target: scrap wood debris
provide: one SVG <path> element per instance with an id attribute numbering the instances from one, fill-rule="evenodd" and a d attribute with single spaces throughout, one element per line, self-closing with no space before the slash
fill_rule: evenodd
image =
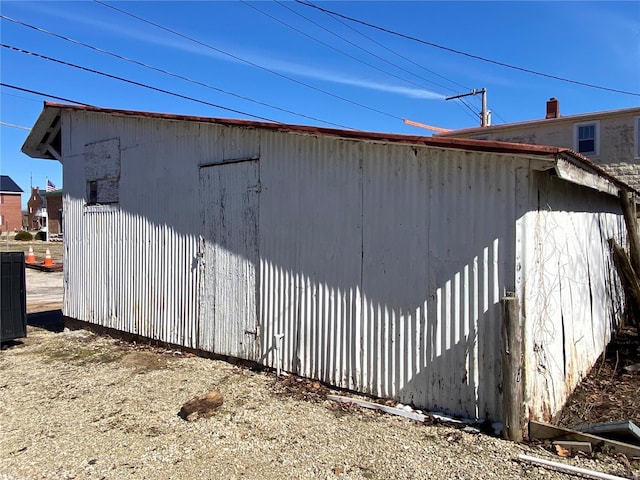
<path id="1" fill-rule="evenodd" d="M 146 351 L 159 354 L 191 358 L 197 356 L 190 352 L 185 352 L 179 349 L 173 349 L 158 345 L 154 345 L 150 343 L 142 343 L 134 341 L 129 341 L 121 339 L 117 339 L 116 344 L 120 349 L 125 350 Z"/>
<path id="2" fill-rule="evenodd" d="M 286 375 L 276 386 L 276 393 L 292 397 L 298 400 L 303 400 L 315 402 L 321 402 L 326 400 L 327 395 L 331 390 L 317 381 L 294 376 L 295 375 Z"/>

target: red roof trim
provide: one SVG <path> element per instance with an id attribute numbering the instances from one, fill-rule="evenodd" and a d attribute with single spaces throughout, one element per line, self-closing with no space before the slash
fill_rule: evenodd
<path id="1" fill-rule="evenodd" d="M 468 139 L 449 138 L 421 136 L 339 129 L 278 123 L 263 122 L 247 120 L 183 115 L 104 108 L 90 106 L 61 104 L 50 102 L 45 102 L 45 107 L 77 111 L 83 111 L 126 116 L 219 124 L 224 125 L 263 129 L 282 132 L 300 133 L 312 135 L 329 136 L 351 139 L 410 144 L 417 144 L 436 147 L 462 149 L 475 151 L 552 156 L 571 151 L 565 148 L 536 145 Z"/>
<path id="2" fill-rule="evenodd" d="M 458 138 L 447 138 L 440 136 L 433 137 L 339 129 L 235 119 L 183 115 L 118 109 L 111 109 L 92 106 L 61 104 L 50 102 L 44 102 L 45 109 L 50 108 L 54 109 L 91 112 L 125 116 L 182 121 L 207 123 L 230 126 L 263 129 L 274 131 L 343 138 L 348 139 L 405 144 L 423 145 L 440 148 L 448 148 L 472 151 L 540 156 L 556 158 L 561 155 L 574 163 L 610 181 L 622 189 L 633 191 L 632 188 L 609 174 L 596 164 L 587 158 L 567 148 L 538 145 Z"/>

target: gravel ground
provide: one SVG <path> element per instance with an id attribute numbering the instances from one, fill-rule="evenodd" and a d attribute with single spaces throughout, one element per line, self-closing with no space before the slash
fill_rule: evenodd
<path id="1" fill-rule="evenodd" d="M 591 457 L 561 458 L 539 446 L 513 444 L 484 434 L 470 434 L 450 426 L 421 424 L 410 420 L 328 401 L 324 398 L 328 389 L 314 382 L 277 379 L 272 373 L 258 372 L 224 362 L 196 357 L 190 354 L 128 343 L 82 330 L 58 332 L 30 326 L 27 338 L 0 352 L 0 479 L 235 479 L 328 478 L 377 479 L 566 479 L 574 477 L 516 461 L 517 454 L 523 453 L 629 478 L 631 472 L 622 460 L 599 453 Z M 219 390 L 225 401 L 212 417 L 189 423 L 176 415 L 184 402 L 213 389 Z M 637 461 L 631 465 L 637 475 L 640 471 Z"/>

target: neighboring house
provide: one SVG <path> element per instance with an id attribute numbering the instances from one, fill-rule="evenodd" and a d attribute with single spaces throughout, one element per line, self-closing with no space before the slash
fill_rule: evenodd
<path id="1" fill-rule="evenodd" d="M 256 362 L 344 388 L 477 419 L 500 420 L 512 391 L 503 396 L 501 349 L 502 296 L 516 296 L 524 355 L 516 360 L 528 418 L 549 420 L 604 350 L 623 310 L 623 295 L 609 253 L 608 238 L 624 243 L 626 233 L 617 194 L 630 188 L 569 149 L 461 139 L 436 138 L 140 112 L 47 103 L 21 149 L 30 157 L 58 159 L 63 163 L 65 227 L 64 317 L 182 346 Z"/>
<path id="2" fill-rule="evenodd" d="M 28 230 L 36 230 L 38 231 L 46 227 L 46 216 L 43 210 L 45 203 L 39 188 L 40 187 L 31 187 L 31 194 L 27 204 L 27 208 Z"/>
<path id="3" fill-rule="evenodd" d="M 56 189 L 40 193 L 45 203 L 49 235 L 60 235 L 63 231 L 63 212 L 62 189 Z"/>
<path id="4" fill-rule="evenodd" d="M 640 191 L 640 107 L 608 111 L 565 116 L 561 116 L 558 99 L 551 98 L 547 103 L 545 119 L 458 130 L 437 134 L 438 137 L 459 138 L 471 138 L 484 140 L 512 142 L 540 145 L 548 145 L 569 148 L 584 155 L 601 166 L 609 173 L 616 176 L 636 189 Z"/>
<path id="5" fill-rule="evenodd" d="M 31 195 L 27 205 L 27 222 L 29 230 L 48 231 L 48 235 L 57 235 L 62 233 L 63 229 L 62 220 L 63 216 L 62 195 L 62 189 L 56 189 L 48 191 L 40 191 L 39 187 L 32 187 Z"/>
<path id="6" fill-rule="evenodd" d="M 0 232 L 20 230 L 22 228 L 21 195 L 23 191 L 8 175 L 0 175 Z"/>

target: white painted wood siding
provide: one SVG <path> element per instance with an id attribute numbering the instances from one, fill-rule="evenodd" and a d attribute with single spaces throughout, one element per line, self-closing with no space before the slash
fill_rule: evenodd
<path id="1" fill-rule="evenodd" d="M 620 244 L 625 244 L 625 229 L 617 198 L 554 178 L 533 174 L 530 179 L 531 191 L 530 210 L 517 221 L 523 240 L 518 256 L 517 268 L 521 278 L 519 287 L 522 315 L 524 320 L 526 397 L 532 419 L 550 421 L 553 414 L 560 410 L 568 396 L 593 365 L 610 340 L 613 331 L 620 321 L 623 295 L 613 264 L 607 241 L 612 237 Z"/>
<path id="2" fill-rule="evenodd" d="M 257 361 L 259 352 L 258 343 L 257 303 L 258 231 L 259 207 L 258 201 L 260 189 L 258 160 L 253 160 L 205 167 L 200 169 L 200 186 L 203 227 L 204 254 L 201 260 L 202 295 L 200 299 L 201 309 L 199 323 L 199 348 L 219 354 Z"/>

